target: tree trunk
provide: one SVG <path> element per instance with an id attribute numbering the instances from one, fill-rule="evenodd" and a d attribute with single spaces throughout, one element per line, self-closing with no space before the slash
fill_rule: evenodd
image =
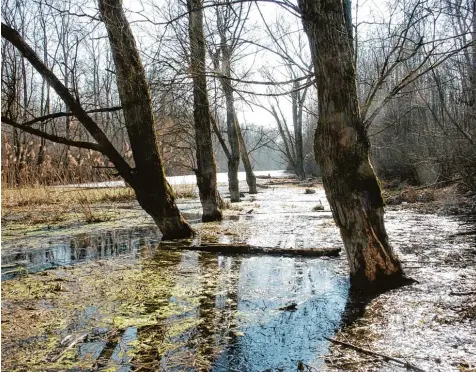
<path id="1" fill-rule="evenodd" d="M 191 64 L 190 69 L 193 79 L 194 109 L 194 115 L 195 131 L 197 166 L 196 175 L 200 198 L 203 210 L 202 222 L 221 220 L 222 214 L 219 205 L 220 198 L 217 189 L 216 166 L 212 143 L 211 128 L 210 126 L 211 122 L 205 72 L 205 42 L 203 28 L 202 0 L 187 0 L 187 8 L 189 12 L 189 28 Z"/>
<path id="2" fill-rule="evenodd" d="M 471 15 L 472 13 L 471 22 L 471 37 L 472 45 L 470 51 L 471 55 L 470 78 L 471 86 L 470 98 L 471 106 L 474 106 L 476 103 L 476 1 L 473 0 L 471 6 Z"/>
<path id="3" fill-rule="evenodd" d="M 180 238 L 190 237 L 194 232 L 182 217 L 175 203 L 170 187 L 166 181 L 156 143 L 151 111 L 150 98 L 144 72 L 142 67 L 131 31 L 123 12 L 120 0 L 101 0 L 100 5 L 102 16 L 107 26 L 112 48 L 116 59 L 118 86 L 124 110 L 124 115 L 127 121 L 127 128 L 135 147 L 135 159 L 137 168 L 133 170 L 115 148 L 98 125 L 91 118 L 56 76 L 45 65 L 38 57 L 34 50 L 27 44 L 17 31 L 2 23 L 1 28 L 2 37 L 14 45 L 56 92 L 98 144 L 86 142 L 90 147 L 106 155 L 116 168 L 119 173 L 135 190 L 139 203 L 153 218 L 163 235 L 163 239 Z M 40 131 L 36 134 L 55 141 L 61 143 L 55 136 L 50 136 Z"/>
<path id="4" fill-rule="evenodd" d="M 158 142 L 154 128 L 154 120 L 150 94 L 144 70 L 131 29 L 123 11 L 121 0 L 99 0 L 99 6 L 101 15 L 107 29 L 113 57 L 115 63 L 118 89 L 122 104 L 126 127 L 129 137 L 135 165 L 130 183 L 134 189 L 138 200 L 143 209 L 151 215 L 163 234 L 163 239 L 183 238 L 192 236 L 192 229 L 181 215 L 175 203 L 173 193 L 166 179 L 162 164 L 162 160 L 157 146 Z"/>
<path id="5" fill-rule="evenodd" d="M 389 244 L 383 220 L 383 201 L 378 181 L 369 160 L 369 143 L 359 110 L 357 95 L 355 68 L 353 62 L 352 42 L 346 26 L 342 0 L 299 0 L 304 29 L 308 36 L 315 70 L 318 91 L 319 109 L 319 120 L 314 142 L 316 159 L 322 170 L 324 187 L 332 210 L 333 216 L 340 230 L 346 250 L 351 272 L 351 286 L 367 292 L 374 292 L 401 285 L 405 278 L 399 261 Z"/>
<path id="6" fill-rule="evenodd" d="M 234 106 L 233 88 L 229 78 L 231 75 L 231 57 L 229 52 L 229 48 L 226 42 L 225 35 L 221 34 L 222 70 L 222 75 L 220 78 L 221 85 L 224 92 L 227 114 L 227 128 L 228 140 L 230 147 L 230 157 L 228 160 L 228 176 L 230 196 L 231 202 L 240 202 L 240 196 L 238 176 L 238 171 L 240 159 L 240 147 L 237 130 L 236 112 Z"/>
<path id="7" fill-rule="evenodd" d="M 299 179 L 303 180 L 305 177 L 304 167 L 303 148 L 302 121 L 302 106 L 304 103 L 303 101 L 302 103 L 300 91 L 296 91 L 291 94 L 292 102 L 293 124 L 294 130 L 295 152 L 295 172 Z M 292 88 L 296 89 L 299 87 L 299 83 L 295 81 Z"/>
<path id="8" fill-rule="evenodd" d="M 238 121 L 236 124 L 237 132 L 240 144 L 240 152 L 246 175 L 246 179 L 249 189 L 249 194 L 257 194 L 257 188 L 256 177 L 254 174 L 253 170 L 246 147 L 246 145 Z"/>

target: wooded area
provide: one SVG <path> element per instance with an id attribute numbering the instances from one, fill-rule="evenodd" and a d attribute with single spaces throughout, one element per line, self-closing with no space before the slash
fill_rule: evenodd
<path id="1" fill-rule="evenodd" d="M 476 105 L 476 12 L 474 2 L 424 1 L 396 2 L 382 5 L 383 20 L 371 13 L 361 23 L 358 4 L 337 0 L 276 2 L 274 23 L 262 11 L 263 4 L 194 1 L 164 5 L 153 3 L 123 11 L 121 1 L 107 0 L 89 4 L 69 2 L 6 2 L 2 9 L 2 123 L 9 125 L 2 127 L 2 182 L 6 187 L 106 180 L 119 174 L 134 190 L 139 204 L 154 220 L 167 240 L 192 236 L 193 230 L 181 215 L 164 174 L 195 172 L 205 222 L 221 220 L 224 202 L 217 189 L 216 152 L 227 166 L 230 202 L 240 202 L 238 175 L 240 156 L 246 170 L 250 194 L 256 192 L 256 179 L 253 173 L 261 158 L 278 158 L 302 180 L 308 175 L 322 175 L 326 194 L 346 248 L 353 286 L 369 291 L 398 285 L 404 278 L 400 263 L 390 247 L 383 220 L 384 204 L 377 175 L 416 184 L 459 183 L 464 193 L 476 191 L 475 109 Z M 242 128 L 238 115 L 248 105 L 269 113 L 270 126 L 251 123 Z M 272 63 L 256 63 L 259 58 L 271 58 Z"/>
<path id="2" fill-rule="evenodd" d="M 372 371 L 404 368 L 419 371 L 473 371 L 476 367 L 476 226 L 476 0 L 391 0 L 387 2 L 354 0 L 147 0 L 5 0 L 2 4 L 1 46 L 2 278 L 2 370 L 35 371 L 55 370 L 168 371 Z"/>

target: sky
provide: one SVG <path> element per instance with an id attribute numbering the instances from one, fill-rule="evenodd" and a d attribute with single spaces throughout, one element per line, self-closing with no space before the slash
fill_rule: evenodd
<path id="1" fill-rule="evenodd" d="M 302 28 L 301 24 L 294 15 L 282 7 L 268 2 L 258 2 L 261 14 L 254 5 L 247 23 L 257 25 L 262 30 L 257 30 L 253 36 L 262 43 L 266 35 L 263 18 L 271 28 L 280 17 L 291 24 L 294 31 Z M 245 125 L 249 123 L 262 126 L 271 127 L 276 127 L 274 119 L 269 112 L 251 103 L 255 101 L 262 105 L 269 106 L 269 99 L 265 97 L 245 95 L 235 93 L 236 105 L 238 118 L 241 124 Z M 143 14 L 150 19 L 157 22 L 164 21 L 152 10 L 153 6 L 160 7 L 166 7 L 168 2 L 161 0 L 149 0 L 145 1 L 125 0 L 124 5 L 129 11 L 127 15 L 130 21 L 133 21 L 133 28 L 140 45 L 146 45 L 149 38 L 147 23 L 140 22 L 135 25 L 134 21 L 144 19 Z M 290 79 L 284 73 L 283 69 L 279 67 L 282 63 L 279 57 L 272 53 L 262 50 L 257 57 L 251 55 L 240 61 L 240 66 L 235 66 L 237 70 L 246 71 L 253 71 L 252 75 L 246 76 L 246 80 L 265 80 L 259 71 L 267 68 L 276 80 L 285 80 Z M 380 8 L 381 2 L 374 0 L 353 1 L 354 23 L 356 14 L 358 15 L 358 22 L 385 17 Z M 289 96 L 279 97 L 279 105 L 287 120 L 291 125 L 291 105 Z M 242 88 L 257 93 L 265 93 L 270 92 L 266 86 L 254 84 Z M 310 100 L 317 97 L 309 95 Z M 210 13 L 213 9 L 206 9 Z M 355 11 L 358 5 L 358 13 Z M 308 54 L 308 50 L 303 53 Z"/>

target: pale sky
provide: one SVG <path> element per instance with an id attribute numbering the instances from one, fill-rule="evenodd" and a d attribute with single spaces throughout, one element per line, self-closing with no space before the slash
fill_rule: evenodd
<path id="1" fill-rule="evenodd" d="M 250 123 L 266 126 L 276 127 L 274 119 L 268 112 L 257 106 L 246 103 L 241 100 L 240 95 L 235 93 L 236 105 L 238 117 L 241 124 Z M 270 52 L 262 51 L 258 59 L 251 55 L 240 62 L 243 64 L 242 69 L 251 70 L 255 72 L 246 78 L 248 80 L 265 80 L 258 71 L 266 66 L 276 66 L 281 63 L 279 57 Z M 150 0 L 142 1 L 126 0 L 124 2 L 125 8 L 130 10 L 127 17 L 131 21 L 143 18 L 140 14 L 146 14 L 147 17 L 155 22 L 159 22 L 163 21 L 157 14 L 149 9 L 151 3 L 158 7 L 162 6 L 166 6 L 167 2 L 163 0 Z M 294 29 L 303 28 L 299 21 L 295 21 L 296 17 L 278 5 L 267 2 L 258 3 L 262 13 L 268 25 L 272 26 L 280 15 L 288 22 L 293 22 Z M 379 10 L 379 1 L 371 0 L 353 1 L 354 18 L 356 13 L 356 7 L 358 4 L 358 22 L 379 18 L 384 18 L 384 14 Z M 136 38 L 141 41 L 138 44 L 143 45 L 147 44 L 148 34 L 148 28 L 147 23 L 135 23 L 133 27 Z M 288 96 L 279 98 L 279 105 L 291 125 L 291 105 Z M 249 24 L 257 24 L 264 29 L 262 18 L 254 5 L 250 15 Z M 274 67 L 272 69 L 275 80 L 285 80 L 290 79 L 283 74 L 283 68 Z M 260 85 L 250 85 L 244 89 L 258 93 L 267 93 L 267 87 Z M 268 105 L 268 98 L 255 96 L 254 99 L 264 105 Z M 316 99 L 315 95 L 309 98 Z"/>

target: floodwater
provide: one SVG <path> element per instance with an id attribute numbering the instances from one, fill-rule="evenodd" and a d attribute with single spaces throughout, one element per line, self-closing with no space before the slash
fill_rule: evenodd
<path id="1" fill-rule="evenodd" d="M 160 243 L 160 234 L 152 224 L 107 229 L 85 234 L 80 232 L 61 237 L 36 239 L 34 248 L 25 241 L 15 239 L 2 246 L 2 367 L 6 370 L 98 370 L 110 368 L 119 371 L 139 370 L 190 371 L 200 370 L 223 371 L 293 371 L 302 363 L 307 370 L 345 369 L 335 362 L 343 357 L 325 338 L 341 334 L 350 337 L 357 331 L 352 327 L 359 322 L 351 314 L 358 313 L 361 319 L 367 319 L 349 298 L 348 268 L 343 255 L 338 258 L 314 258 L 213 254 L 187 250 L 187 246 L 203 241 L 226 243 L 247 243 L 258 246 L 289 248 L 341 247 L 341 242 L 321 186 L 315 194 L 304 194 L 303 188 L 271 184 L 257 195 L 246 195 L 242 203 L 234 205 L 221 223 L 203 224 L 198 222 L 200 204 L 196 200 L 182 201 L 179 206 L 192 221 L 199 234 L 195 240 L 169 244 Z M 410 274 L 420 281 L 417 295 L 403 288 L 397 297 L 406 296 L 409 309 L 395 315 L 392 308 L 398 307 L 398 299 L 387 294 L 386 303 L 369 305 L 375 324 L 395 330 L 392 334 L 373 332 L 371 340 L 361 336 L 368 346 L 373 342 L 383 348 L 386 342 L 399 343 L 400 338 L 406 339 L 400 354 L 431 370 L 458 370 L 458 360 L 469 362 L 474 352 L 474 337 L 468 325 L 449 324 L 438 328 L 444 335 L 431 331 L 431 345 L 415 351 L 407 344 L 416 339 L 424 345 L 430 338 L 416 327 L 409 329 L 409 319 L 417 313 L 428 323 L 425 313 L 431 307 L 411 308 L 421 301 L 431 302 L 448 288 L 441 285 L 446 281 L 457 290 L 458 276 L 451 272 L 452 257 L 456 255 L 469 261 L 472 257 L 467 255 L 474 247 L 469 239 L 449 237 L 466 228 L 453 217 L 420 214 L 410 210 L 395 210 L 387 213 L 386 220 L 390 237 Z M 465 346 L 448 358 L 436 354 L 435 345 L 450 353 L 454 344 L 447 340 L 454 336 L 463 341 Z M 86 334 L 84 339 L 66 350 L 59 342 L 66 337 L 74 338 Z M 475 277 L 474 265 L 466 268 L 463 274 L 468 282 Z M 311 211 L 317 204 L 324 205 L 324 211 Z M 449 269 L 434 268 L 446 261 Z M 372 327 L 364 322 L 360 327 Z"/>
<path id="2" fill-rule="evenodd" d="M 187 185 L 196 184 L 196 175 L 185 175 L 183 176 L 167 176 L 167 181 L 172 185 Z M 87 188 L 96 187 L 121 187 L 125 186 L 124 181 L 109 181 L 93 183 L 73 184 L 69 185 L 69 187 L 89 187 Z M 272 171 L 255 171 L 254 173 L 256 177 L 265 176 L 269 176 L 274 178 L 281 177 L 285 177 L 290 175 L 283 170 L 274 170 Z M 222 184 L 228 182 L 228 176 L 227 172 L 218 172 L 217 175 L 217 182 Z M 246 172 L 238 172 L 238 181 L 246 181 Z"/>

